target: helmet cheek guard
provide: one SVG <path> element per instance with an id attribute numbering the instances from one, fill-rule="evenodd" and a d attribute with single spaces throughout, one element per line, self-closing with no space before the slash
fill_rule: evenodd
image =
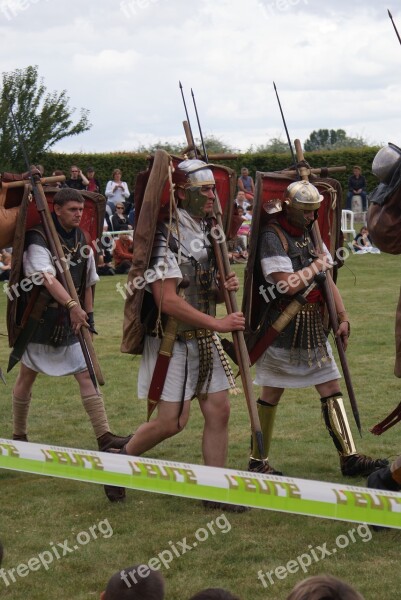
<path id="1" fill-rule="evenodd" d="M 181 200 L 181 207 L 187 211 L 192 216 L 197 217 L 201 217 L 205 216 L 203 208 L 208 199 L 201 191 L 203 186 L 215 186 L 214 176 L 207 163 L 197 159 L 187 160 L 182 161 L 177 168 L 184 174 L 185 180 L 183 187 L 185 198 Z"/>

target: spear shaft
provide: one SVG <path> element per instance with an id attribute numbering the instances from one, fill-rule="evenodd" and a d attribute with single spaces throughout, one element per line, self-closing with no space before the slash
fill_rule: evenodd
<path id="1" fill-rule="evenodd" d="M 286 134 L 288 143 L 291 152 L 293 163 L 295 166 L 296 164 L 296 159 L 292 145 L 287 126 L 283 111 L 277 89 L 274 81 L 273 80 L 273 84 L 277 99 L 282 119 Z"/>
<path id="2" fill-rule="evenodd" d="M 191 139 L 192 144 L 194 153 L 196 159 L 198 158 L 197 151 L 193 134 L 190 122 L 187 108 L 183 90 L 183 85 L 182 87 L 181 81 L 179 81 L 179 85 L 184 106 L 187 121 Z"/>
<path id="3" fill-rule="evenodd" d="M 401 45 L 401 38 L 398 31 L 394 21 L 391 13 L 389 9 L 388 10 L 388 14 L 390 19 L 392 23 L 396 34 L 399 42 Z"/>

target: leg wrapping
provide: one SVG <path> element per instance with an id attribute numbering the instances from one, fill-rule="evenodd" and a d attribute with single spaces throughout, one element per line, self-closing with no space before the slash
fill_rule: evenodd
<path id="1" fill-rule="evenodd" d="M 31 394 L 24 398 L 18 397 L 13 393 L 12 398 L 13 420 L 13 434 L 16 436 L 26 436 L 27 432 L 27 423 L 29 410 L 31 399 Z"/>
<path id="2" fill-rule="evenodd" d="M 87 396 L 83 396 L 82 401 L 83 405 L 92 425 L 96 438 L 100 437 L 104 434 L 110 431 L 108 421 L 102 396 L 97 394 Z"/>

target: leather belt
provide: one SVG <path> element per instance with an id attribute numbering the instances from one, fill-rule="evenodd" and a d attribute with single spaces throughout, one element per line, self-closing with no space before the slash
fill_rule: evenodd
<path id="1" fill-rule="evenodd" d="M 213 330 L 208 329 L 200 328 L 201 329 L 187 330 L 182 331 L 177 334 L 176 339 L 182 341 L 188 341 L 194 339 L 200 339 L 210 337 L 214 334 Z M 158 334 L 153 331 L 148 331 L 147 334 L 152 337 L 156 337 L 161 338 Z"/>

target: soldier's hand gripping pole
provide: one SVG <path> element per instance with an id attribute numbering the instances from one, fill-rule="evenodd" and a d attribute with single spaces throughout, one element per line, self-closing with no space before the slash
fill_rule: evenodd
<path id="1" fill-rule="evenodd" d="M 338 329 L 339 324 L 332 289 L 332 279 L 329 270 L 326 274 L 326 278 L 322 286 L 324 296 L 329 316 L 330 325 L 333 331 L 343 373 L 355 421 L 359 432 L 362 438 L 360 418 L 356 399 L 352 383 L 349 369 L 341 336 L 336 336 L 335 334 Z M 317 219 L 313 223 L 311 234 L 313 242 L 319 253 L 323 253 L 323 244 Z M 304 157 L 300 140 L 296 139 L 294 143 L 298 163 L 304 161 Z M 303 180 L 308 180 L 308 173 L 306 168 L 299 169 L 300 175 Z"/>
<path id="2" fill-rule="evenodd" d="M 31 173 L 30 178 L 35 204 L 39 214 L 51 255 L 56 259 L 59 266 L 59 276 L 61 284 L 68 292 L 73 300 L 80 306 L 80 303 L 64 253 L 49 209 L 46 197 L 44 193 L 39 174 L 35 174 Z M 98 393 L 98 385 L 104 385 L 104 379 L 95 352 L 89 330 L 84 326 L 78 331 L 77 335 L 84 357 L 87 368 L 95 389 Z M 9 102 L 10 113 L 17 135 L 28 171 L 31 171 L 30 164 L 23 140 L 10 103 Z"/>

